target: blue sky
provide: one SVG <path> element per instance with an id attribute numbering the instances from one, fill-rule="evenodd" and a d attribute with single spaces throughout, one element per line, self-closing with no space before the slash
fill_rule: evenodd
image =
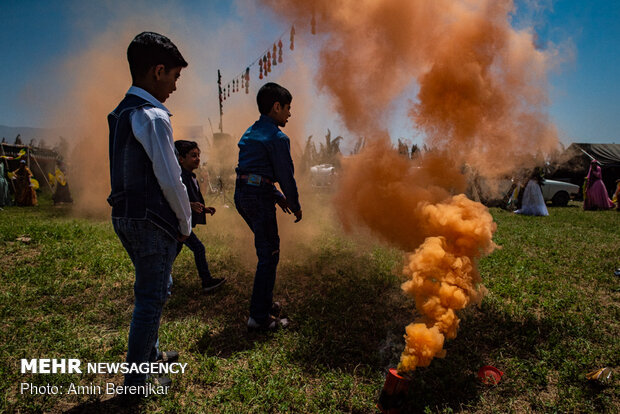
<path id="1" fill-rule="evenodd" d="M 97 37 L 114 25 L 119 15 L 136 16 L 136 33 L 141 27 L 148 28 L 151 18 L 172 38 L 194 39 L 197 44 L 190 46 L 193 53 L 192 79 L 201 79 L 210 89 L 204 91 L 204 116 L 200 119 L 187 119 L 192 124 L 207 124 L 206 117 L 216 126 L 218 117 L 216 100 L 212 95 L 216 69 L 221 67 L 225 76 L 240 71 L 288 27 L 252 0 L 226 1 L 136 1 L 128 5 L 124 2 L 110 0 L 87 4 L 71 0 L 33 1 L 0 0 L 0 53 L 2 57 L 0 68 L 0 125 L 46 127 L 54 122 L 45 111 L 51 105 L 62 106 L 63 92 L 72 78 L 57 77 L 57 66 L 77 53 L 84 53 Z M 533 25 L 543 48 L 549 42 L 557 45 L 564 55 L 562 62 L 549 73 L 550 116 L 557 126 L 563 142 L 620 142 L 620 0 L 542 0 L 536 8 L 534 0 L 516 0 L 517 12 L 512 21 L 515 26 Z M 391 132 L 393 136 L 401 136 L 415 140 L 416 132 L 411 132 L 407 122 L 395 120 Z M 335 119 L 322 123 L 338 134 L 343 126 Z M 232 125 L 232 119 L 227 113 L 224 124 Z M 193 51 L 200 51 L 200 42 L 204 42 L 204 55 Z M 394 117 L 403 116 L 395 110 Z M 316 136 L 325 131 L 314 131 Z"/>

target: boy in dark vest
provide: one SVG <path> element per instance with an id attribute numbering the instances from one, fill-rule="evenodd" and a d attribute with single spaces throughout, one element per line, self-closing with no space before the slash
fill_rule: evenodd
<path id="1" fill-rule="evenodd" d="M 127 54 L 132 80 L 132 84 L 123 100 L 108 116 L 110 134 L 109 143 L 111 190 L 108 202 L 112 207 L 112 220 L 114 229 L 130 257 L 135 268 L 134 296 L 135 300 L 128 341 L 127 363 L 139 364 L 160 360 L 167 361 L 178 358 L 177 352 L 158 352 L 158 331 L 163 307 L 172 284 L 171 271 L 179 242 L 185 241 L 191 233 L 191 212 L 187 192 L 181 180 L 181 170 L 174 152 L 170 113 L 163 103 L 175 89 L 181 70 L 188 65 L 175 45 L 167 37 L 151 32 L 143 32 L 135 37 L 128 47 Z M 147 377 L 145 373 L 127 373 L 125 377 L 125 386 L 144 385 Z M 166 386 L 171 380 L 162 377 L 158 383 Z"/>
<path id="2" fill-rule="evenodd" d="M 178 140 L 174 142 L 178 155 L 178 160 L 181 167 L 181 178 L 187 190 L 192 214 L 192 229 L 198 224 L 206 224 L 206 214 L 208 213 L 212 216 L 216 211 L 214 207 L 205 207 L 205 202 L 200 190 L 199 184 L 193 171 L 199 167 L 200 163 L 200 150 L 196 141 Z M 177 255 L 182 250 L 183 244 L 189 247 L 193 253 L 199 276 L 202 282 L 202 289 L 204 293 L 209 293 L 214 291 L 225 282 L 225 278 L 213 278 L 209 269 L 204 246 L 193 231 L 183 243 L 179 242 L 177 249 Z"/>

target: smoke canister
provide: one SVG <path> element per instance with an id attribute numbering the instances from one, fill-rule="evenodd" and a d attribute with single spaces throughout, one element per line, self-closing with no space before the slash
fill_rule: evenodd
<path id="1" fill-rule="evenodd" d="M 387 414 L 399 414 L 404 403 L 409 389 L 410 379 L 402 375 L 394 368 L 390 368 L 387 374 L 383 389 L 382 389 L 377 406 L 382 413 Z"/>

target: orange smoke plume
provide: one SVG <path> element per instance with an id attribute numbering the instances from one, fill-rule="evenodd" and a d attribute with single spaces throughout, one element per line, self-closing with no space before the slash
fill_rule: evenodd
<path id="1" fill-rule="evenodd" d="M 496 226 L 486 207 L 468 199 L 464 194 L 450 195 L 462 191 L 464 185 L 463 176 L 443 154 L 427 153 L 414 163 L 398 154 L 384 139 L 371 144 L 360 154 L 344 161 L 344 171 L 339 191 L 335 197 L 340 218 L 346 229 L 360 222 L 388 241 L 407 251 L 416 251 L 409 256 L 403 273 L 411 279 L 402 285 L 403 290 L 414 298 L 420 319 L 406 328 L 406 345 L 398 370 L 409 371 L 418 366 L 427 366 L 433 357 L 441 356 L 444 340 L 456 337 L 459 320 L 455 312 L 481 300 L 485 291 L 476 267 L 477 259 L 495 248 L 492 238 Z"/>
<path id="2" fill-rule="evenodd" d="M 297 26 L 300 34 L 313 15 L 321 44 L 318 83 L 332 98 L 339 115 L 349 130 L 376 141 L 359 154 L 344 160 L 341 184 L 335 203 L 346 230 L 361 223 L 386 240 L 411 253 L 404 271 L 410 280 L 403 284 L 403 290 L 415 299 L 419 319 L 406 328 L 406 346 L 398 369 L 405 371 L 428 365 L 434 357 L 441 356 L 444 341 L 455 337 L 458 329 L 457 311 L 480 301 L 485 291 L 476 267 L 477 259 L 495 249 L 492 237 L 496 227 L 486 207 L 465 197 L 466 179 L 460 170 L 466 167 L 486 177 L 500 177 L 528 164 L 536 152 L 548 153 L 557 146 L 556 130 L 546 117 L 546 74 L 552 64 L 553 50 L 541 51 L 535 47 L 531 30 L 514 30 L 509 21 L 515 6 L 512 0 L 314 0 L 262 0 Z M 401 94 L 414 88 L 418 91 L 409 108 L 410 119 L 431 149 L 413 161 L 402 157 L 391 148 L 385 132 L 385 122 Z"/>

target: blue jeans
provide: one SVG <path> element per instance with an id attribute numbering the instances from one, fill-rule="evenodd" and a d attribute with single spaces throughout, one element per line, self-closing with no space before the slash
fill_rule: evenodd
<path id="1" fill-rule="evenodd" d="M 126 361 L 130 363 L 154 362 L 159 356 L 158 343 L 158 331 L 163 307 L 170 294 L 170 288 L 172 284 L 171 270 L 176 254 L 177 241 L 166 232 L 149 221 L 145 220 L 121 218 L 112 218 L 115 231 L 133 263 L 135 270 L 134 294 L 135 302 L 130 328 Z M 142 385 L 146 379 L 146 374 L 125 374 L 125 385 Z"/>
<path id="2" fill-rule="evenodd" d="M 273 290 L 275 283 L 277 265 L 279 261 L 279 239 L 276 216 L 275 203 L 272 187 L 266 186 L 253 186 L 237 181 L 234 199 L 237 210 L 246 222 L 254 234 L 254 242 L 258 260 L 250 306 L 250 317 L 260 323 L 268 318 L 273 299 Z"/>
<path id="3" fill-rule="evenodd" d="M 184 244 L 193 252 L 196 265 L 199 276 L 203 282 L 203 283 L 212 279 L 212 276 L 209 269 L 208 264 L 206 257 L 206 252 L 205 248 L 203 244 L 196 235 L 193 231 L 192 231 L 189 237 L 183 242 L 179 242 L 177 246 L 177 256 L 182 249 Z"/>

